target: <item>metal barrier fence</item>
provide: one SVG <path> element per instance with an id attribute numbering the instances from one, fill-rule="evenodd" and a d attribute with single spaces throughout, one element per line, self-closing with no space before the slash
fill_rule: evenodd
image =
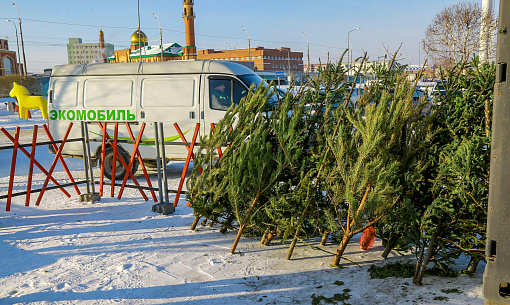
<path id="1" fill-rule="evenodd" d="M 7 195 L 0 195 L 0 200 L 7 198 L 6 211 L 10 211 L 11 203 L 13 197 L 26 195 L 26 201 L 25 206 L 29 206 L 30 194 L 40 192 L 35 205 L 39 205 L 46 190 L 60 189 L 69 199 L 71 195 L 64 188 L 72 185 L 82 201 L 92 202 L 99 201 L 104 194 L 103 189 L 105 185 L 111 185 L 110 195 L 114 198 L 115 186 L 121 187 L 116 198 L 121 199 L 125 188 L 131 188 L 138 189 L 145 201 L 149 200 L 144 191 L 149 191 L 154 202 L 158 202 L 155 192 L 159 192 L 159 203 L 153 205 L 152 210 L 166 215 L 174 212 L 181 194 L 185 193 L 182 189 L 184 184 L 186 173 L 191 161 L 194 157 L 193 150 L 198 143 L 196 142 L 200 127 L 200 123 L 196 124 L 192 140 L 188 142 L 176 122 L 173 126 L 177 131 L 182 142 L 165 142 L 163 123 L 154 122 L 155 141 L 142 139 L 147 124 L 142 123 L 138 135 L 134 135 L 129 124 L 125 123 L 126 128 L 130 136 L 130 140 L 118 139 L 119 123 L 114 123 L 114 131 L 113 140 L 107 131 L 107 123 L 95 122 L 81 122 L 81 138 L 67 139 L 73 126 L 71 121 L 62 140 L 55 141 L 47 126 L 43 126 L 49 141 L 37 142 L 38 126 L 34 124 L 32 144 L 19 144 L 20 127 L 16 128 L 14 137 L 2 127 L 0 129 L 8 139 L 12 141 L 14 145 L 1 146 L 0 150 L 12 149 L 12 161 Z M 164 169 L 166 164 L 165 149 L 166 145 L 184 145 L 188 152 L 177 190 L 169 190 L 167 173 Z M 62 151 L 66 143 L 82 141 L 85 180 L 75 181 L 62 155 Z M 14 192 L 14 180 L 18 149 L 30 159 L 28 176 L 27 191 Z M 153 187 L 138 146 L 142 144 L 154 144 L 156 148 L 156 162 L 158 182 L 158 188 Z M 104 181 L 105 152 L 108 144 L 113 150 L 112 177 L 115 177 L 116 164 L 117 158 L 126 171 L 125 175 L 121 184 L 116 183 L 114 178 L 109 182 Z M 35 152 L 36 146 L 51 145 L 56 154 L 49 170 L 44 169 L 40 163 L 35 158 Z M 100 173 L 99 181 L 95 181 L 92 166 L 92 158 L 89 142 L 101 142 Z M 46 177 L 42 189 L 32 189 L 32 177 L 34 164 Z M 71 183 L 60 184 L 52 175 L 58 161 L 60 161 Z M 133 150 L 130 155 L 130 161 L 126 163 L 117 149 L 119 143 L 133 144 Z M 140 163 L 147 186 L 141 185 L 131 171 L 135 159 Z M 90 124 L 97 124 L 100 128 L 102 133 L 100 139 L 90 139 L 88 129 Z M 76 185 L 86 184 L 86 193 L 82 194 Z M 168 193 L 176 193 L 173 205 L 169 201 Z M 94 184 L 99 184 L 99 193 L 95 192 Z M 31 152 L 26 151 L 25 147 L 32 147 Z M 133 181 L 133 185 L 127 183 L 128 178 Z M 55 185 L 47 186 L 50 181 Z"/>

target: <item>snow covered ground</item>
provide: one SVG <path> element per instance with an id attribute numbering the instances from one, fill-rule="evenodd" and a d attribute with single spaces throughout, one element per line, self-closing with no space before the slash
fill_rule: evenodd
<path id="1" fill-rule="evenodd" d="M 329 267 L 336 245 L 330 243 L 321 251 L 299 243 L 290 262 L 285 260 L 288 244 L 283 245 L 278 238 L 269 247 L 261 245 L 258 239 L 242 238 L 235 255 L 228 254 L 236 233 L 219 234 L 219 227 L 199 226 L 196 231 L 189 231 L 194 216 L 182 197 L 174 214 L 165 216 L 151 212 L 152 201 L 145 202 L 136 190 L 127 189 L 121 200 L 109 197 L 110 191 L 108 186 L 101 201 L 93 204 L 80 202 L 72 187 L 67 190 L 73 195 L 70 199 L 57 190 L 47 191 L 39 207 L 34 205 L 38 193 L 32 194 L 30 207 L 25 207 L 25 197 L 15 197 L 9 213 L 5 211 L 6 200 L 0 200 L 0 304 L 265 304 L 310 304 L 322 296 L 334 304 L 483 304 L 482 289 L 483 263 L 474 277 L 464 276 L 453 278 L 425 277 L 423 286 L 414 286 L 408 278 L 371 279 L 367 270 L 370 265 L 396 261 L 412 261 L 413 256 L 401 256 L 393 252 L 385 262 L 380 258 L 383 248 L 379 240 L 371 250 L 361 251 L 358 240 L 352 240 L 344 256 L 352 262 L 344 261 L 343 269 Z M 40 124 L 44 122 L 36 112 L 34 121 L 26 122 L 9 113 L 0 104 L 0 126 L 12 130 L 17 124 L 27 128 L 35 122 Z M 0 150 L 0 195 L 6 194 L 11 158 L 11 150 Z M 26 189 L 28 158 L 18 152 L 15 190 Z M 176 189 L 184 162 L 175 162 L 167 167 L 170 189 Z M 44 146 L 37 150 L 36 159 L 48 169 L 53 157 Z M 67 159 L 76 179 L 82 178 L 82 160 Z M 35 169 L 33 188 L 40 188 L 45 176 Z M 53 176 L 60 182 L 68 182 L 60 165 Z M 152 171 L 151 180 L 156 183 L 156 175 Z M 318 246 L 319 240 L 311 240 L 311 244 Z M 32 136 L 28 131 L 25 140 Z M 466 267 L 464 263 L 457 268 Z M 332 299 L 336 293 L 337 301 Z"/>

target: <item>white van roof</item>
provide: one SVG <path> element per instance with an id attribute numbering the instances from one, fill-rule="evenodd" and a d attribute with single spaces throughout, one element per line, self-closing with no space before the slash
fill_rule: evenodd
<path id="1" fill-rule="evenodd" d="M 208 73 L 236 75 L 251 74 L 255 73 L 251 69 L 239 64 L 225 61 L 205 60 L 174 60 L 176 61 L 156 62 L 128 63 L 101 63 L 66 65 L 59 65 L 54 67 L 50 77 L 69 76 L 94 76 L 117 75 L 155 74 L 185 74 Z"/>

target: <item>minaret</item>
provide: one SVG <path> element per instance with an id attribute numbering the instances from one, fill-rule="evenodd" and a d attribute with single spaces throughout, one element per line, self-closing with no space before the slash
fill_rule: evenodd
<path id="1" fill-rule="evenodd" d="M 99 41 L 100 55 L 101 61 L 102 63 L 106 63 L 106 59 L 105 48 L 104 34 L 102 30 L 102 28 L 100 28 L 99 35 Z"/>
<path id="2" fill-rule="evenodd" d="M 194 0 L 183 0 L 184 12 L 183 17 L 185 24 L 186 45 L 183 49 L 183 59 L 197 59 L 197 53 L 195 44 L 194 21 L 195 16 L 193 10 Z"/>

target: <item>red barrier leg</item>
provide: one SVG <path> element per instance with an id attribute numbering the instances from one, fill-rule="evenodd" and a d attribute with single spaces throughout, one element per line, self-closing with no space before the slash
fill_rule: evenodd
<path id="1" fill-rule="evenodd" d="M 136 155 L 138 159 L 140 165 L 141 165 L 144 176 L 147 182 L 148 186 L 152 188 L 152 184 L 149 177 L 145 166 L 143 160 L 139 151 L 139 149 L 136 150 Z M 126 122 L 126 126 L 131 140 L 135 140 L 131 127 L 130 127 L 129 123 Z M 150 191 L 153 198 L 154 202 L 157 202 L 157 198 L 154 191 L 152 190 Z M 145 123 L 142 124 L 143 128 L 145 128 Z"/>
<path id="2" fill-rule="evenodd" d="M 116 151 L 116 154 L 124 168 L 127 168 L 127 165 L 123 159 L 118 151 Z M 132 171 L 128 171 L 129 175 L 129 176 L 133 181 L 134 184 L 138 186 L 139 186 L 139 184 L 134 176 L 131 172 Z M 148 198 L 143 191 L 144 190 L 138 189 L 145 201 L 148 201 Z M 106 134 L 105 132 L 106 139 L 109 140 L 111 139 L 107 132 Z M 114 147 L 112 142 L 109 142 L 110 146 Z"/>
<path id="3" fill-rule="evenodd" d="M 48 170 L 48 175 L 44 183 L 40 193 L 36 202 L 36 206 L 38 206 L 46 189 L 51 176 L 56 165 L 63 148 L 66 142 L 68 136 L 70 132 L 73 125 L 72 121 L 69 125 L 64 137 L 53 161 L 49 171 Z"/>
<path id="4" fill-rule="evenodd" d="M 174 207 L 177 207 L 177 205 L 182 189 L 188 167 L 191 159 L 193 155 L 193 151 L 197 136 L 199 131 L 200 123 L 197 123 L 190 147 L 188 149 L 188 154 L 183 171 L 179 185 L 174 203 Z"/>
<path id="5" fill-rule="evenodd" d="M 132 154 L 131 155 L 128 165 L 126 168 L 126 173 L 123 180 L 120 191 L 119 192 L 118 197 L 119 201 L 123 193 L 124 188 L 127 182 L 128 176 L 128 172 L 131 172 L 131 169 L 137 154 L 135 153 L 139 150 L 138 149 L 145 127 L 145 123 L 142 123 L 138 137 L 134 145 Z"/>
<path id="6" fill-rule="evenodd" d="M 174 123 L 174 127 L 175 127 L 181 139 L 185 144 L 187 141 L 185 137 L 177 123 Z M 189 154 L 191 151 L 191 157 L 194 161 L 194 154 L 192 148 L 191 150 L 189 145 L 185 145 L 186 149 L 187 148 Z M 200 167 L 199 172 L 202 173 L 202 168 L 201 169 Z"/>
<path id="7" fill-rule="evenodd" d="M 52 183 L 56 185 L 56 186 L 60 186 L 59 182 L 52 177 L 42 166 L 38 161 L 34 159 L 34 165 L 35 165 L 47 176 L 49 176 Z M 10 141 L 14 143 L 16 139 L 12 137 L 4 128 L 0 128 L 0 130 Z M 19 150 L 25 154 L 29 159 L 30 155 L 26 149 L 22 147 L 19 147 Z M 58 188 L 69 198 L 72 196 L 63 188 Z"/>
<path id="8" fill-rule="evenodd" d="M 35 156 L 37 135 L 38 129 L 38 125 L 34 125 L 33 133 L 32 146 L 30 157 L 29 170 L 28 176 L 27 187 L 26 201 L 25 206 L 29 206 L 30 197 L 31 193 L 31 187 L 32 181 L 33 167 Z M 49 140 L 52 141 L 54 140 Z"/>
<path id="9" fill-rule="evenodd" d="M 15 172 L 15 168 L 16 162 L 19 139 L 20 127 L 16 127 L 14 142 L 14 145 L 12 158 L 10 175 L 8 191 L 8 195 L 6 207 L 6 211 L 10 211 L 11 199 L 12 199 L 13 185 Z"/>
<path id="10" fill-rule="evenodd" d="M 71 182 L 74 183 L 75 183 L 75 181 L 62 155 L 60 155 L 59 160 L 60 160 L 63 167 Z M 43 124 L 43 127 L 45 131 L 47 136 L 50 141 L 54 141 L 54 140 L 46 124 Z M 74 188 L 77 194 L 78 195 L 82 194 L 81 193 L 77 185 L 74 185 Z M 55 151 L 57 151 L 57 147 L 56 144 L 52 144 L 53 147 Z"/>
<path id="11" fill-rule="evenodd" d="M 102 137 L 102 146 L 100 160 L 101 163 L 100 168 L 100 189 L 99 196 L 101 197 L 103 196 L 104 178 L 104 163 L 105 159 L 106 139 L 106 130 L 107 124 L 105 121 L 104 125 L 98 122 L 103 134 Z"/>

